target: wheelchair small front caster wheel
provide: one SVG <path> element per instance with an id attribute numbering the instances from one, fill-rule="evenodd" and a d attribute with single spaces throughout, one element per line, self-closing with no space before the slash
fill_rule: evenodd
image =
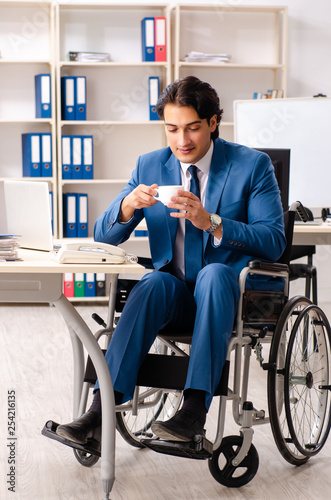
<path id="1" fill-rule="evenodd" d="M 258 452 L 252 443 L 248 453 L 242 462 L 237 466 L 233 465 L 233 461 L 237 455 L 242 445 L 243 439 L 241 436 L 226 436 L 222 441 L 218 449 L 213 452 L 213 456 L 208 460 L 209 470 L 216 481 L 225 486 L 234 488 L 244 486 L 252 480 L 256 474 L 259 464 Z"/>
<path id="2" fill-rule="evenodd" d="M 76 449 L 73 450 L 76 459 L 77 459 L 80 464 L 86 467 L 91 467 L 97 463 L 99 459 L 99 457 L 95 455 Z"/>

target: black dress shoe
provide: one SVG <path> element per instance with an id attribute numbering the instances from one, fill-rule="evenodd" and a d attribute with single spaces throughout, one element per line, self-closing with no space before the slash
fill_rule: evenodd
<path id="1" fill-rule="evenodd" d="M 193 413 L 184 409 L 182 409 L 174 415 L 171 419 L 165 422 L 159 421 L 154 422 L 151 426 L 151 430 L 155 433 L 154 434 L 163 440 L 188 442 L 193 440 L 196 435 L 205 435 L 205 430 L 203 429 L 204 421 L 202 421 Z"/>
<path id="2" fill-rule="evenodd" d="M 56 430 L 56 434 L 69 440 L 79 444 L 86 444 L 89 438 L 93 437 L 93 431 L 101 425 L 101 414 L 93 411 L 88 411 L 76 420 L 72 422 L 67 424 L 59 425 Z"/>

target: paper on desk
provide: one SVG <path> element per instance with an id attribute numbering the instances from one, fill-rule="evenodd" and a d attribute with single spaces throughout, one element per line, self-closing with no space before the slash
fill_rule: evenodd
<path id="1" fill-rule="evenodd" d="M 7 261 L 18 260 L 18 256 L 19 240 L 20 236 L 16 235 L 12 235 L 0 233 L 0 261 Z"/>

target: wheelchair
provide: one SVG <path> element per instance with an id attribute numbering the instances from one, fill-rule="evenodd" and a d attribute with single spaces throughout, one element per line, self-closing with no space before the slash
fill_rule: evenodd
<path id="1" fill-rule="evenodd" d="M 249 262 L 240 274 L 239 283 L 241 293 L 234 327 L 228 348 L 227 358 L 215 396 L 219 396 L 219 406 L 216 435 L 213 443 L 204 436 L 196 436 L 190 443 L 163 441 L 153 435 L 150 425 L 156 420 L 166 420 L 172 417 L 181 406 L 189 356 L 189 349 L 192 332 L 160 331 L 140 370 L 133 400 L 116 407 L 116 427 L 126 442 L 135 447 L 141 448 L 146 447 L 160 453 L 208 461 L 209 470 L 216 481 L 227 487 L 237 488 L 249 483 L 257 472 L 259 464 L 258 452 L 253 444 L 253 426 L 270 423 L 275 442 L 283 458 L 292 465 L 300 466 L 321 450 L 327 439 L 331 425 L 330 398 L 331 329 L 325 313 L 305 296 L 289 297 L 289 258 L 291 250 L 295 212 L 306 222 L 307 216 L 300 202 L 295 202 L 284 215 L 287 246 L 279 262 L 271 263 L 256 260 Z M 249 371 L 253 351 L 261 369 L 267 372 L 267 410 L 257 410 L 252 401 L 248 401 Z M 108 316 L 108 326 L 95 314 L 95 318 L 102 327 L 95 335 L 98 341 L 104 336 L 110 341 L 118 317 L 135 282 L 126 280 L 119 280 L 116 303 Z M 253 274 L 284 279 L 284 290 L 270 292 L 245 290 L 246 277 Z M 73 447 L 76 459 L 84 466 L 89 467 L 95 464 L 101 455 L 98 435 L 87 445 L 77 445 L 69 442 L 63 443 Z M 97 379 L 90 359 L 88 359 L 81 398 L 80 413 L 85 412 L 89 391 Z M 239 435 L 224 436 L 226 406 L 231 400 L 233 418 L 239 429 Z M 59 441 L 64 440 L 55 434 L 56 423 L 49 421 L 43 433 Z M 269 359 L 265 363 L 262 354 L 265 344 L 269 344 Z"/>

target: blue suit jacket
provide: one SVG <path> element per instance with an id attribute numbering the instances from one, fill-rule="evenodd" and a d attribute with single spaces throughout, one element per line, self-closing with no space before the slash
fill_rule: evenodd
<path id="1" fill-rule="evenodd" d="M 205 264 L 217 262 L 229 265 L 239 273 L 249 260 L 253 258 L 275 261 L 280 257 L 286 245 L 283 224 L 283 215 L 279 190 L 270 159 L 267 155 L 244 146 L 216 139 L 206 191 L 205 207 L 208 212 L 219 214 L 222 218 L 223 235 L 220 246 L 215 246 L 210 235 L 203 233 L 204 257 Z M 122 199 L 139 184 L 177 185 L 181 183 L 180 164 L 169 148 L 164 148 L 139 157 L 131 179 L 127 185 L 95 223 L 94 234 L 95 240 L 117 245 L 125 242 L 139 222 L 145 217 L 148 227 L 150 248 L 154 267 L 159 269 L 172 261 L 178 221 L 169 215 L 171 210 L 160 202 L 151 207 L 137 210 L 132 220 L 127 223 L 120 223 L 119 219 Z"/>

